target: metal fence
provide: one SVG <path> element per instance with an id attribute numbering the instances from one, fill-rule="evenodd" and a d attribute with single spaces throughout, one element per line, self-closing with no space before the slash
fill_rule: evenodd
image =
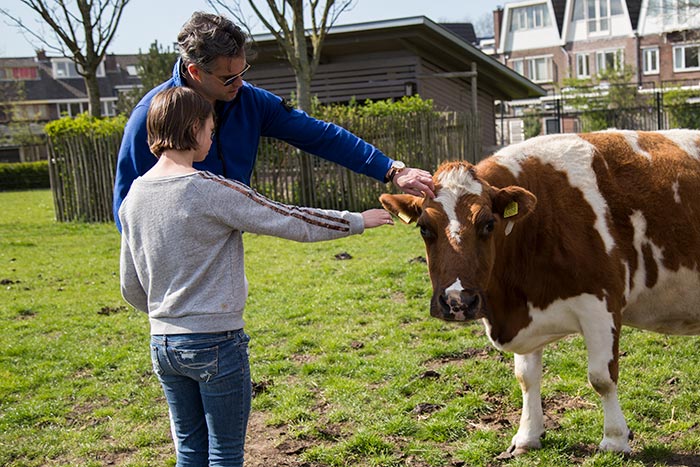
<path id="1" fill-rule="evenodd" d="M 696 86 L 676 86 L 669 84 L 663 87 L 646 88 L 634 85 L 618 85 L 580 90 L 576 93 L 563 91 L 535 102 L 529 102 L 523 105 L 513 102 L 497 107 L 497 138 L 500 145 L 512 144 L 539 134 L 588 132 L 612 128 L 645 131 L 651 131 L 675 128 L 698 128 L 700 124 L 700 96 L 700 88 Z"/>

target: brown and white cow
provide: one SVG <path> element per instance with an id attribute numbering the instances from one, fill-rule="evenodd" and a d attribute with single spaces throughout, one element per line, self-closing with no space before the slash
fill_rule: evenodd
<path id="1" fill-rule="evenodd" d="M 700 132 L 687 130 L 640 132 L 613 130 L 587 134 L 568 134 L 538 137 L 503 149 L 474 166 L 466 162 L 448 162 L 435 172 L 436 199 L 403 195 L 381 195 L 382 205 L 405 222 L 416 221 L 426 246 L 433 295 L 430 306 L 431 316 L 452 321 L 482 319 L 490 341 L 499 349 L 515 353 L 515 373 L 524 395 L 520 426 L 507 452 L 514 455 L 539 446 L 544 430 L 541 399 L 542 351 L 544 345 L 575 333 L 582 333 L 588 350 L 588 380 L 603 400 L 604 435 L 599 447 L 603 450 L 629 452 L 631 435 L 622 412 L 617 396 L 619 336 L 622 324 L 667 334 L 700 335 Z"/>

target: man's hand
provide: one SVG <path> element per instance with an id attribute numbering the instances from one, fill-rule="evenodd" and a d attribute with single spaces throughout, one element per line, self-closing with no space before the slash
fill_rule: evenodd
<path id="1" fill-rule="evenodd" d="M 405 168 L 392 179 L 395 186 L 405 193 L 421 197 L 424 196 L 431 198 L 435 197 L 434 191 L 435 189 L 431 173 L 424 170 L 415 168 Z"/>

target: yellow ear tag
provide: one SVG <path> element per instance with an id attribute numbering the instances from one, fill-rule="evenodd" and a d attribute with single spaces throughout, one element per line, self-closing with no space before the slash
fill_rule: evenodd
<path id="1" fill-rule="evenodd" d="M 511 201 L 506 207 L 503 214 L 503 217 L 506 218 L 512 217 L 518 214 L 518 205 L 515 201 Z"/>
<path id="2" fill-rule="evenodd" d="M 407 224 L 409 224 L 410 223 L 412 219 L 410 216 L 403 212 L 399 212 L 397 215 L 401 220 Z"/>

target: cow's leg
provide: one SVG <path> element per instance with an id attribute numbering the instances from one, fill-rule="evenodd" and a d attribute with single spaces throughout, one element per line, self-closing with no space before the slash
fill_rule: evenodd
<path id="1" fill-rule="evenodd" d="M 512 440 L 511 445 L 504 456 L 515 456 L 536 448 L 541 448 L 541 437 L 544 432 L 544 425 L 541 395 L 542 363 L 542 349 L 525 355 L 514 354 L 514 371 L 522 391 L 523 405 L 519 428 Z"/>
<path id="2" fill-rule="evenodd" d="M 632 433 L 628 428 L 618 400 L 617 388 L 618 374 L 619 324 L 616 325 L 610 313 L 605 313 L 605 319 L 590 319 L 582 323 L 583 332 L 588 352 L 588 378 L 590 383 L 601 398 L 604 415 L 604 434 L 603 439 L 599 446 L 600 450 L 630 453 L 630 447 L 628 442 L 632 437 Z"/>

